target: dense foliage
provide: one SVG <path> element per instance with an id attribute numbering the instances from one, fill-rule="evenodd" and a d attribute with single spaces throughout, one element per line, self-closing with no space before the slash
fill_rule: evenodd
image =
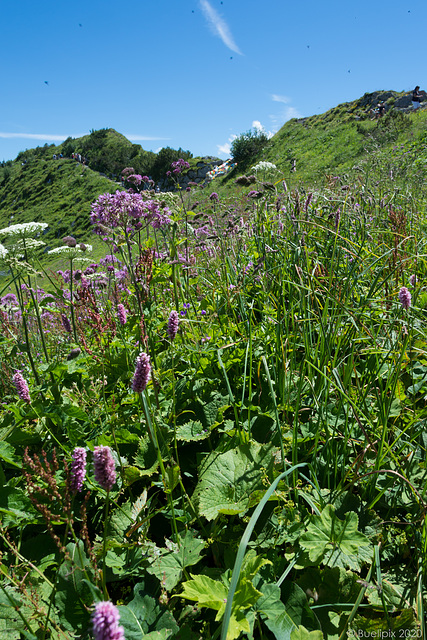
<path id="1" fill-rule="evenodd" d="M 374 155 L 363 182 L 357 169 L 352 179 L 333 176 L 326 187 L 305 193 L 286 184 L 270 163 L 259 163 L 248 181 L 230 197 L 198 188 L 176 194 L 122 192 L 100 196 L 92 206 L 91 224 L 106 242 L 104 258 L 91 260 L 91 246 L 78 244 L 71 234 L 50 255 L 63 256 L 63 268 L 56 273 L 46 271 L 40 259 L 43 222 L 0 229 L 2 269 L 9 272 L 0 288 L 0 450 L 2 579 L 0 583 L 0 629 L 5 637 L 39 639 L 104 637 L 108 638 L 255 639 L 338 639 L 350 636 L 419 637 L 424 633 L 427 530 L 426 407 L 427 338 L 424 319 L 426 305 L 425 190 L 409 174 L 411 150 L 398 148 L 393 156 Z M 276 182 L 264 181 L 266 171 Z"/>
<path id="2" fill-rule="evenodd" d="M 248 164 L 253 163 L 254 158 L 258 158 L 267 145 L 268 143 L 268 136 L 266 132 L 262 130 L 253 128 L 241 134 L 234 139 L 231 144 L 231 154 L 234 162 L 238 163 L 241 168 L 246 168 Z"/>

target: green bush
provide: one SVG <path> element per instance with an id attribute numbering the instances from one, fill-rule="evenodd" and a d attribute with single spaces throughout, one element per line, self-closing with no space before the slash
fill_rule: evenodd
<path id="1" fill-rule="evenodd" d="M 251 129 L 234 139 L 231 145 L 231 154 L 234 161 L 243 166 L 254 162 L 267 145 L 268 143 L 268 137 L 265 131 L 257 129 Z"/>

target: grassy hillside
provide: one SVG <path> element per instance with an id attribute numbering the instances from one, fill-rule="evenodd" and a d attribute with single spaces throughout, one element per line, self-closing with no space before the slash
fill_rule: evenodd
<path id="1" fill-rule="evenodd" d="M 390 109 L 381 119 L 373 119 L 370 109 L 369 96 L 378 94 L 368 94 L 356 101 L 342 104 L 323 114 L 289 121 L 276 133 L 263 153 L 263 159 L 273 162 L 291 180 L 313 185 L 325 180 L 325 176 L 331 173 L 341 175 L 354 169 L 359 168 L 377 152 L 396 155 L 397 145 L 419 143 L 427 127 L 427 111 L 422 109 L 415 113 L 391 109 L 393 100 L 404 95 L 394 92 L 380 92 L 386 95 L 393 93 L 395 97 L 388 101 Z M 291 171 L 294 160 L 296 171 Z"/>
<path id="2" fill-rule="evenodd" d="M 64 235 L 71 234 L 80 239 L 84 239 L 89 232 L 90 223 L 88 214 L 91 202 L 102 192 L 113 192 L 118 188 L 117 184 L 93 171 L 89 168 L 69 158 L 53 160 L 52 156 L 57 149 L 53 147 L 48 147 L 39 152 L 32 150 L 20 155 L 19 159 L 0 169 L 0 227 L 12 224 L 34 221 L 49 223 L 44 239 L 48 244 Z"/>

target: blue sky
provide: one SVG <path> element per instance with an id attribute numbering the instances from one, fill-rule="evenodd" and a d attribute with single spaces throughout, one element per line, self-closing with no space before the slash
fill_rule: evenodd
<path id="1" fill-rule="evenodd" d="M 377 89 L 412 90 L 416 84 L 427 90 L 425 74 L 427 7 L 425 0 L 358 0 L 357 4 L 340 0 L 263 0 L 129 0 L 125 3 L 107 0 L 1 0 L 0 49 L 2 90 L 0 108 L 0 160 L 12 159 L 24 149 L 83 135 L 96 128 L 112 127 L 146 149 L 156 151 L 165 146 L 187 149 L 195 155 L 215 155 L 226 159 L 233 137 L 253 127 L 261 127 L 274 134 L 289 118 L 313 115 Z"/>

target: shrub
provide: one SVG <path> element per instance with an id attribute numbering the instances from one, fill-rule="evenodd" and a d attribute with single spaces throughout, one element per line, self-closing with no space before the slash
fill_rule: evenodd
<path id="1" fill-rule="evenodd" d="M 234 161 L 241 165 L 245 165 L 253 161 L 268 144 L 268 137 L 264 130 L 252 129 L 234 139 L 231 145 L 231 154 Z"/>

